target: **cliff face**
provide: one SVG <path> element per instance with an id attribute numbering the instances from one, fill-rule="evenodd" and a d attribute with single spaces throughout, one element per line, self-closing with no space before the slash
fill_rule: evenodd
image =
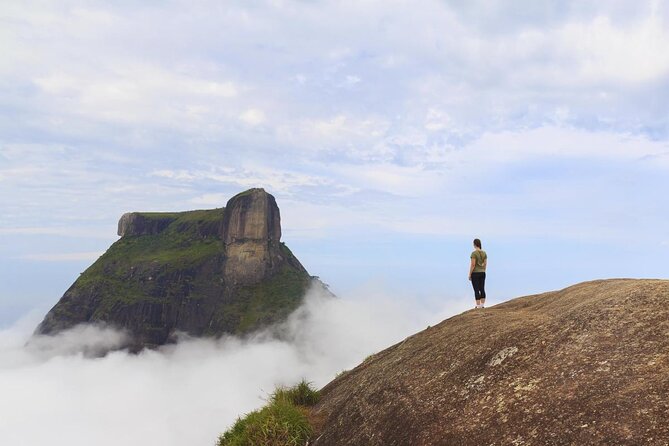
<path id="1" fill-rule="evenodd" d="M 135 348 L 164 344 L 179 330 L 195 336 L 219 335 L 224 333 L 241 334 L 283 319 L 300 304 L 303 296 L 312 279 L 300 263 L 280 240 L 281 234 L 279 209 L 273 196 L 260 189 L 252 189 L 231 198 L 225 208 L 172 213 L 130 213 L 122 215 L 118 227 L 119 240 L 75 281 L 38 327 L 38 334 L 51 334 L 81 323 L 102 322 L 126 329 L 132 334 Z"/>
<path id="2" fill-rule="evenodd" d="M 252 192 L 239 194 L 231 199 L 227 206 L 228 210 L 223 217 L 221 236 L 226 246 L 226 254 L 225 275 L 234 281 L 249 282 L 256 282 L 265 277 L 274 264 L 281 261 L 281 252 L 279 248 L 281 233 L 279 210 L 273 197 L 268 194 L 256 194 Z"/>
<path id="3" fill-rule="evenodd" d="M 669 281 L 617 279 L 587 282 L 558 291 L 520 298 L 483 310 L 472 310 L 444 321 L 372 356 L 353 370 L 344 373 L 322 389 L 322 399 L 312 412 L 311 418 L 320 421 L 312 444 L 316 446 L 353 445 L 456 445 L 460 446 L 557 445 L 669 445 Z"/>

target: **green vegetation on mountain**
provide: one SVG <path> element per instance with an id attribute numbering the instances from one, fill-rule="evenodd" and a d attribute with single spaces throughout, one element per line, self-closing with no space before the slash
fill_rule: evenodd
<path id="1" fill-rule="evenodd" d="M 275 320 L 285 319 L 290 313 L 298 307 L 301 302 L 301 298 L 311 279 L 305 276 L 295 269 L 285 265 L 270 278 L 256 285 L 248 286 L 239 289 L 233 302 L 225 307 L 221 307 L 214 318 L 219 317 L 231 319 L 237 323 L 237 333 L 241 334 L 250 331 L 259 326 L 266 325 Z"/>
<path id="2" fill-rule="evenodd" d="M 219 437 L 217 446 L 303 446 L 313 433 L 313 427 L 309 417 L 308 407 L 312 406 L 317 403 L 320 397 L 319 392 L 311 387 L 310 383 L 303 380 L 291 388 L 281 387 L 277 388 L 271 396 L 267 405 L 260 409 L 249 413 L 237 420 L 231 428 Z"/>
<path id="3" fill-rule="evenodd" d="M 136 348 L 169 343 L 179 331 L 196 336 L 214 336 L 224 334 L 244 334 L 284 319 L 299 306 L 306 291 L 314 280 L 280 239 L 281 232 L 279 210 L 273 197 L 261 189 L 253 189 L 234 196 L 225 208 L 179 212 L 140 212 L 124 214 L 119 222 L 119 239 L 92 265 L 85 270 L 46 317 L 38 329 L 39 334 L 51 334 L 81 323 L 105 323 L 130 331 Z"/>
<path id="4" fill-rule="evenodd" d="M 208 223 L 214 222 L 222 217 L 222 209 L 211 211 L 195 211 L 179 213 L 141 213 L 150 218 L 158 218 L 169 216 L 173 219 L 167 229 L 157 234 L 124 236 L 113 244 L 97 261 L 81 274 L 75 285 L 83 290 L 96 290 L 101 302 L 100 311 L 106 311 L 118 300 L 129 303 L 160 298 L 162 294 L 169 295 L 176 292 L 182 292 L 184 287 L 193 279 L 189 276 L 182 282 L 166 283 L 169 278 L 180 272 L 186 275 L 224 252 L 223 242 L 217 237 L 200 237 L 197 230 Z M 160 293 L 153 292 L 156 287 L 162 287 Z M 189 298 L 198 298 L 197 294 L 191 294 Z"/>

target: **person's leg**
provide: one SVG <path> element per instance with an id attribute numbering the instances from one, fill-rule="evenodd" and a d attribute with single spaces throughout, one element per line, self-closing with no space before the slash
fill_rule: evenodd
<path id="1" fill-rule="evenodd" d="M 475 274 L 471 274 L 471 281 L 474 291 L 474 295 L 476 303 L 476 308 L 479 308 L 481 304 L 480 299 L 480 294 L 479 292 L 477 279 Z"/>
<path id="2" fill-rule="evenodd" d="M 474 290 L 477 307 L 479 307 L 483 305 L 482 298 L 480 276 L 480 274 L 478 273 L 472 273 L 472 283 Z"/>
<path id="3" fill-rule="evenodd" d="M 484 306 L 485 304 L 486 295 L 485 290 L 485 280 L 486 276 L 484 271 L 484 273 L 482 273 L 479 281 L 480 285 L 479 286 L 480 294 L 481 306 Z"/>

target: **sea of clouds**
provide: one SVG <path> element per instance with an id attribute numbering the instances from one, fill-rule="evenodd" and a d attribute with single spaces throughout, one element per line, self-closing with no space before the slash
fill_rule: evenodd
<path id="1" fill-rule="evenodd" d="M 421 300 L 417 302 L 378 291 L 364 290 L 337 299 L 327 298 L 321 290 L 311 290 L 300 308 L 282 325 L 244 339 L 229 337 L 213 340 L 183 338 L 177 344 L 133 354 L 117 350 L 102 357 L 90 354 L 123 344 L 124 334 L 109 328 L 81 326 L 54 337 L 30 338 L 41 314 L 25 317 L 10 328 L 0 332 L 0 445 L 55 445 L 80 446 L 213 445 L 216 439 L 239 415 L 262 406 L 267 397 L 277 385 L 291 385 L 304 378 L 320 388 L 342 370 L 352 368 L 372 354 L 462 309 L 465 304 L 444 300 Z"/>

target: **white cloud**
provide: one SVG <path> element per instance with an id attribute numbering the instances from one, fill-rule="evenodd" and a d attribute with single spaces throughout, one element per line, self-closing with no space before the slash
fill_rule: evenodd
<path id="1" fill-rule="evenodd" d="M 347 75 L 346 78 L 346 84 L 349 85 L 354 85 L 359 83 L 363 80 L 359 77 L 354 75 Z"/>
<path id="2" fill-rule="evenodd" d="M 34 82 L 49 98 L 52 105 L 61 108 L 63 113 L 70 113 L 97 120 L 136 124 L 141 123 L 164 125 L 182 125 L 202 119 L 206 115 L 221 116 L 215 109 L 216 105 L 225 107 L 225 101 L 239 95 L 239 87 L 230 81 L 204 79 L 194 74 L 177 74 L 154 65 L 144 64 L 126 64 L 113 72 L 75 73 L 66 74 L 61 72 L 35 78 Z"/>
<path id="3" fill-rule="evenodd" d="M 285 145 L 289 145 L 297 149 L 302 156 L 308 157 L 313 156 L 317 158 L 323 154 L 334 154 L 355 161 L 374 161 L 390 159 L 393 155 L 392 151 L 388 146 L 380 144 L 392 125 L 387 119 L 375 115 L 357 116 L 350 116 L 342 114 L 329 117 L 316 119 L 302 119 L 277 126 L 275 137 Z"/>
<path id="4" fill-rule="evenodd" d="M 198 175 L 192 173 L 184 170 L 179 170 L 161 169 L 149 173 L 150 176 L 162 177 L 165 178 L 182 181 L 190 181 L 198 178 Z"/>
<path id="5" fill-rule="evenodd" d="M 0 169 L 0 182 L 5 181 L 16 179 L 22 179 L 33 176 L 42 174 L 48 171 L 45 167 L 25 166 L 18 166 L 11 168 Z"/>
<path id="6" fill-rule="evenodd" d="M 244 189 L 256 187 L 263 187 L 272 193 L 284 195 L 292 195 L 298 192 L 301 188 L 316 187 L 332 188 L 341 190 L 345 186 L 337 184 L 333 179 L 323 176 L 292 171 L 284 169 L 280 170 L 261 165 L 236 168 L 212 168 L 208 170 L 171 170 L 167 169 L 154 171 L 149 174 L 153 176 L 188 182 L 221 183 L 234 186 L 240 189 Z M 218 193 L 206 193 L 191 199 L 191 202 L 199 204 L 213 204 L 211 200 L 217 200 L 225 195 Z"/>
<path id="7" fill-rule="evenodd" d="M 218 341 L 187 339 L 174 346 L 135 355 L 118 352 L 94 360 L 71 352 L 84 346 L 90 351 L 107 343 L 113 344 L 121 341 L 117 333 L 82 327 L 53 339 L 40 339 L 24 348 L 30 324 L 24 322 L 16 328 L 0 332 L 0 393 L 4 396 L 0 408 L 0 443 L 5 444 L 101 445 L 210 445 L 238 416 L 259 406 L 276 385 L 290 385 L 305 377 L 320 388 L 342 370 L 355 366 L 367 356 L 441 319 L 457 309 L 417 307 L 415 302 L 393 299 L 378 293 L 369 293 L 353 298 L 328 300 L 312 292 L 304 306 L 291 318 L 282 331 L 281 341 L 264 333 L 248 340 L 225 338 Z"/>
<path id="8" fill-rule="evenodd" d="M 334 141 L 339 141 L 352 137 L 356 138 L 369 136 L 374 137 L 381 137 L 388 128 L 388 123 L 382 120 L 376 118 L 370 117 L 360 119 L 348 117 L 344 115 L 338 115 L 331 118 L 316 120 L 308 120 L 303 123 L 302 132 L 313 137 L 315 139 L 326 140 L 323 142 L 331 144 Z"/>
<path id="9" fill-rule="evenodd" d="M 664 169 L 669 168 L 669 146 L 665 144 L 660 150 L 664 149 L 664 151 L 656 152 L 652 154 L 648 154 L 641 157 L 641 161 L 658 167 Z"/>
<path id="10" fill-rule="evenodd" d="M 616 26 L 608 16 L 598 16 L 588 23 L 569 23 L 558 31 L 558 45 L 564 46 L 560 49 L 566 55 L 573 55 L 577 69 L 574 74 L 590 82 L 612 81 L 638 83 L 656 80 L 669 74 L 669 54 L 666 50 L 669 45 L 669 32 L 665 23 L 654 11 L 647 17 L 627 26 Z"/>
<path id="11" fill-rule="evenodd" d="M 9 235 L 50 235 L 62 237 L 99 238 L 108 239 L 110 234 L 103 228 L 92 228 L 74 226 L 70 227 L 0 227 L 0 234 Z"/>
<path id="12" fill-rule="evenodd" d="M 426 195 L 431 190 L 438 190 L 443 178 L 442 172 L 425 170 L 420 165 L 410 166 L 401 166 L 391 163 L 376 163 L 353 166 L 343 164 L 333 165 L 332 169 L 342 177 L 347 179 L 349 183 L 361 189 L 369 189 L 406 197 Z"/>
<path id="13" fill-rule="evenodd" d="M 30 338 L 24 347 L 24 351 L 16 352 L 22 356 L 19 362 L 12 361 L 13 366 L 33 363 L 33 361 L 48 360 L 56 357 L 70 355 L 99 356 L 111 350 L 121 348 L 128 340 L 128 333 L 102 325 L 90 325 L 82 324 L 52 336 L 35 336 Z M 8 364 L 4 362 L 0 364 L 0 369 Z M 6 350 L 7 346 L 3 346 L 3 354 Z M 7 359 L 3 355 L 2 360 Z"/>
<path id="14" fill-rule="evenodd" d="M 69 261 L 96 260 L 104 253 L 99 251 L 94 251 L 92 252 L 82 252 L 60 253 L 38 253 L 21 255 L 19 258 L 25 260 L 39 261 L 56 262 Z"/>
<path id="15" fill-rule="evenodd" d="M 367 229 L 377 227 L 379 218 L 371 208 L 363 209 L 340 203 L 313 203 L 307 202 L 299 197 L 280 200 L 283 240 L 330 238 L 334 233 L 341 237 L 345 237 L 347 233 L 359 231 L 361 226 Z"/>
<path id="16" fill-rule="evenodd" d="M 547 126 L 534 129 L 485 133 L 480 139 L 463 148 L 461 159 L 470 158 L 477 163 L 492 164 L 502 162 L 508 163 L 530 159 L 550 158 L 615 160 L 624 161 L 638 161 L 645 157 L 657 155 L 666 152 L 669 146 L 666 142 L 650 140 L 643 136 L 601 131 L 589 131 L 575 128 Z"/>
<path id="17" fill-rule="evenodd" d="M 230 198 L 229 194 L 217 193 L 206 193 L 191 199 L 190 202 L 196 205 L 200 205 L 212 207 L 221 207 L 225 205 Z"/>
<path id="18" fill-rule="evenodd" d="M 66 7 L 43 4 L 32 7 L 5 6 L 7 51 L 1 76 L 13 85 L 27 79 L 33 83 L 31 97 L 7 96 L 35 113 L 34 126 L 61 134 L 110 135 L 152 147 L 167 131 L 176 144 L 246 138 L 250 128 L 262 124 L 261 145 L 282 142 L 292 150 L 324 148 L 354 158 L 388 160 L 388 154 L 379 152 L 378 139 L 403 132 L 410 126 L 431 132 L 470 133 L 478 137 L 483 131 L 539 123 L 556 118 L 555 109 L 568 110 L 571 124 L 594 116 L 617 123 L 622 132 L 638 129 L 640 112 L 649 120 L 664 114 L 644 106 L 652 93 L 638 87 L 667 78 L 669 63 L 665 5 L 657 2 L 626 3 L 604 6 L 592 1 L 578 7 L 529 6 L 519 21 L 506 6 L 429 2 L 415 8 L 401 2 L 363 4 L 327 2 L 311 5 L 231 5 L 219 9 L 207 3 L 185 8 L 184 3 L 142 8 L 130 15 L 123 5 L 89 5 L 83 8 L 74 2 Z M 355 87 L 356 94 L 332 94 L 341 84 Z M 369 36 L 369 14 L 378 19 L 379 32 Z M 582 88 L 597 89 L 594 101 L 584 97 Z M 420 31 L 406 35 L 411 23 L 422 23 Z M 145 23 L 153 23 L 152 33 L 146 31 Z M 117 125 L 132 131 L 118 133 Z"/>
<path id="19" fill-rule="evenodd" d="M 446 129 L 450 126 L 451 120 L 450 116 L 442 111 L 435 108 L 429 108 L 427 112 L 425 123 L 425 128 L 431 131 L 442 130 Z"/>
<path id="20" fill-rule="evenodd" d="M 240 115 L 240 119 L 244 122 L 252 126 L 256 126 L 265 122 L 265 115 L 262 110 L 256 109 L 249 109 Z"/>

